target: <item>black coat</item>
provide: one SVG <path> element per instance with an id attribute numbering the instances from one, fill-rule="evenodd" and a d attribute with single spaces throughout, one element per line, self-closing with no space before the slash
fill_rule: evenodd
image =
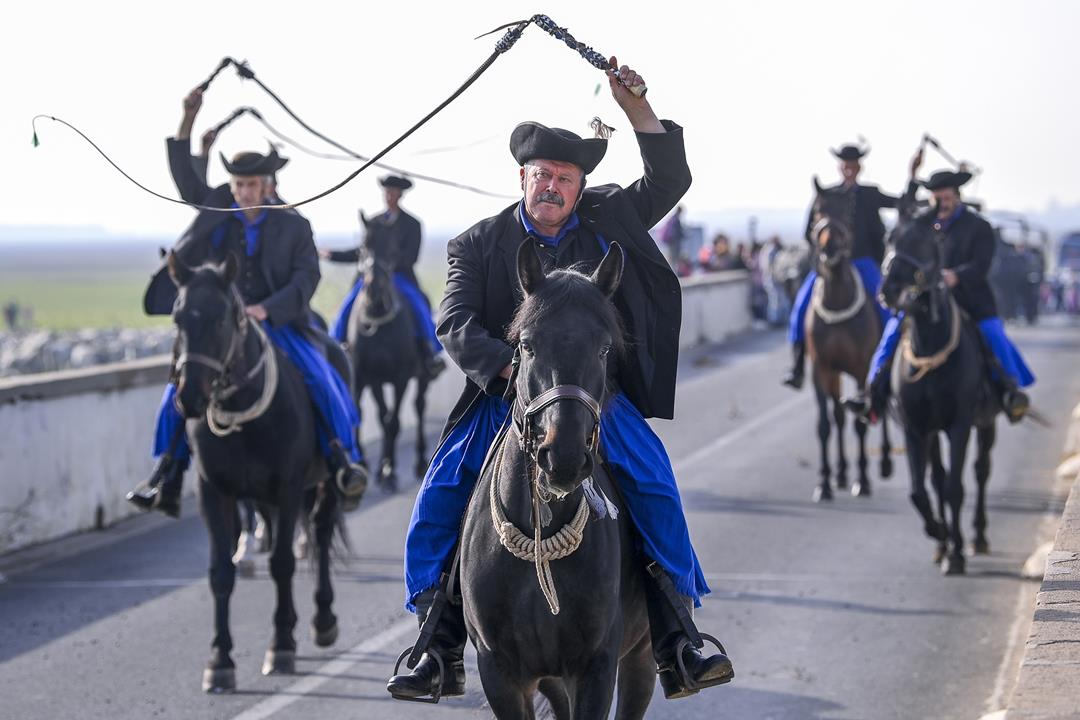
<path id="1" fill-rule="evenodd" d="M 950 226 L 943 239 L 942 250 L 943 268 L 952 270 L 957 274 L 959 282 L 952 292 L 959 305 L 977 322 L 997 315 L 996 303 L 988 278 L 996 247 L 995 233 L 989 222 L 968 206 L 957 220 Z M 936 221 L 936 214 L 932 210 L 919 216 L 915 221 L 929 228 Z"/>
<path id="2" fill-rule="evenodd" d="M 883 192 L 877 186 L 856 184 L 853 189 L 844 191 L 842 184 L 833 186 L 826 190 L 834 193 L 855 192 L 854 215 L 851 221 L 854 232 L 854 242 L 852 250 L 852 257 L 871 257 L 879 264 L 883 261 L 885 250 L 885 228 L 879 212 L 884 208 L 897 208 L 898 198 Z M 814 210 L 811 206 L 807 219 L 805 237 L 812 247 L 816 241 L 810 236 L 814 223 Z"/>
<path id="3" fill-rule="evenodd" d="M 271 324 L 276 327 L 291 325 L 305 331 L 309 323 L 309 303 L 320 278 L 318 256 L 309 222 L 294 210 L 271 210 L 262 226 L 260 234 L 259 268 L 270 294 L 259 302 L 267 311 Z M 170 168 L 181 195 L 186 200 L 211 207 L 228 208 L 235 202 L 228 184 L 211 189 L 192 167 L 189 142 L 170 139 L 168 143 Z M 213 248 L 211 239 L 216 228 L 223 223 L 240 222 L 230 213 L 201 211 L 175 244 L 174 250 L 181 261 L 191 267 L 224 260 L 224 248 Z M 144 295 L 144 309 L 150 315 L 169 315 L 172 311 L 177 291 L 164 265 L 154 276 Z"/>
<path id="4" fill-rule="evenodd" d="M 415 286 L 419 287 L 415 274 L 414 267 L 418 261 L 421 245 L 422 230 L 420 221 L 400 208 L 397 217 L 390 226 L 394 239 L 394 244 L 397 249 L 397 260 L 393 271 L 407 277 Z M 333 262 L 356 263 L 359 259 L 359 247 L 347 250 L 331 251 L 329 259 Z"/>
<path id="5" fill-rule="evenodd" d="M 673 417 L 681 315 L 681 284 L 647 231 L 675 206 L 692 183 L 680 126 L 663 120 L 667 133 L 636 133 L 644 165 L 644 176 L 626 189 L 614 184 L 585 189 L 576 211 L 583 227 L 611 242 L 619 242 L 626 254 L 626 267 L 615 300 L 627 328 L 630 349 L 616 373 L 621 388 L 645 417 Z M 466 386 L 448 421 L 447 429 L 459 420 L 480 393 L 501 394 L 506 382 L 498 374 L 511 362 L 513 351 L 504 334 L 522 297 L 516 269 L 516 253 L 526 234 L 515 203 L 493 217 L 485 219 L 448 243 L 449 269 L 437 332 L 448 353 L 467 376 Z"/>

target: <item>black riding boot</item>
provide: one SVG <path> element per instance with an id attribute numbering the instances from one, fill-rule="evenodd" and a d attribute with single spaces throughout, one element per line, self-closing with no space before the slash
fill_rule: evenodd
<path id="1" fill-rule="evenodd" d="M 412 699 L 434 698 L 438 688 L 438 697 L 459 696 L 464 694 L 465 672 L 463 657 L 467 636 L 462 605 L 448 602 L 440 602 L 439 616 L 433 619 L 435 626 L 428 649 L 411 672 L 390 677 L 386 689 L 397 699 Z M 435 599 L 435 589 L 430 589 L 416 598 L 417 616 L 422 630 Z M 443 661 L 443 675 L 441 689 L 437 687 L 439 676 L 439 667 L 435 654 Z"/>
<path id="2" fill-rule="evenodd" d="M 1030 407 L 1030 401 L 1026 393 L 1021 390 L 1015 381 L 1005 372 L 1001 362 L 995 354 L 983 335 L 979 333 L 988 375 L 997 394 L 1004 413 L 1011 424 L 1015 424 L 1021 421 L 1026 415 Z"/>
<path id="3" fill-rule="evenodd" d="M 182 492 L 183 474 L 189 463 L 175 460 L 169 453 L 162 455 L 149 480 L 127 494 L 126 499 L 142 511 L 157 510 L 173 518 L 178 518 L 180 513 L 180 497 Z"/>
<path id="4" fill-rule="evenodd" d="M 730 682 L 734 677 L 733 665 L 721 646 L 720 652 L 705 657 L 700 650 L 704 643 L 692 619 L 693 600 L 677 592 L 670 578 L 664 570 L 653 561 L 648 568 L 649 577 L 646 581 L 646 597 L 653 651 L 660 683 L 666 699 L 674 699 L 692 695 L 705 688 Z"/>
<path id="5" fill-rule="evenodd" d="M 798 390 L 802 388 L 804 382 L 805 372 L 804 368 L 805 362 L 805 342 L 797 342 L 792 345 L 793 365 L 790 371 L 786 374 L 782 380 L 782 384 L 786 385 L 794 389 Z"/>
<path id="6" fill-rule="evenodd" d="M 891 391 L 892 359 L 891 355 L 871 381 L 867 390 L 858 396 L 842 399 L 842 405 L 856 416 L 857 421 L 872 424 L 885 414 Z"/>
<path id="7" fill-rule="evenodd" d="M 335 440 L 329 443 L 330 455 L 329 463 L 335 486 L 341 494 L 343 511 L 351 511 L 358 506 L 368 485 L 368 470 L 364 465 L 353 462 L 339 440 Z"/>

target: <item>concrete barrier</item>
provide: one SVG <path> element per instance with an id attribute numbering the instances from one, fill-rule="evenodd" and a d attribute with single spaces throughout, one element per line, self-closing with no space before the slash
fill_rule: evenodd
<path id="1" fill-rule="evenodd" d="M 726 271 L 687 278 L 683 280 L 683 311 L 680 341 L 681 350 L 701 344 L 721 342 L 729 337 L 748 330 L 751 326 L 749 273 L 745 271 Z"/>
<path id="2" fill-rule="evenodd" d="M 1059 478 L 1071 480 L 1071 488 L 1052 549 L 1047 556 L 1045 572 L 1036 603 L 1031 630 L 1027 641 L 1018 679 L 1005 715 L 1006 720 L 1060 719 L 1080 717 L 1080 466 L 1076 463 L 1080 455 L 1080 404 L 1073 412 L 1066 448 L 1066 456 L 1059 469 Z"/>
<path id="3" fill-rule="evenodd" d="M 85 530 L 104 527 L 136 512 L 123 498 L 133 485 L 150 474 L 153 422 L 168 373 L 170 356 L 160 356 L 131 362 L 29 376 L 0 379 L 0 553 Z M 682 348 L 722 340 L 750 328 L 748 273 L 736 270 L 684 280 Z M 429 388 L 427 417 L 437 424 L 447 417 L 464 384 L 463 374 L 452 366 Z M 369 441 L 378 436 L 375 405 L 368 396 L 362 405 L 364 438 Z M 416 427 L 410 391 L 401 416 L 404 428 Z"/>
<path id="4" fill-rule="evenodd" d="M 168 355 L 124 363 L 0 380 L 0 553 L 79 531 L 105 526 L 131 513 L 124 495 L 138 478 L 147 477 L 152 467 L 150 453 L 154 416 L 168 372 Z"/>

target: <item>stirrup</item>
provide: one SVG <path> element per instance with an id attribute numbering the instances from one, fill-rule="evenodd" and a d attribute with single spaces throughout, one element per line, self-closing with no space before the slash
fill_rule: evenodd
<path id="1" fill-rule="evenodd" d="M 692 646 L 698 649 L 704 648 L 704 643 L 697 645 L 684 635 L 676 645 L 675 652 L 675 667 L 680 680 L 686 689 L 696 693 L 703 689 L 729 683 L 734 677 L 734 673 L 726 677 L 703 683 L 699 683 L 689 676 L 682 657 L 683 650 L 688 646 Z M 699 633 L 701 639 L 709 642 L 716 646 L 725 657 L 729 657 L 723 645 L 714 637 L 705 633 Z"/>
<path id="2" fill-rule="evenodd" d="M 417 698 L 390 693 L 393 699 L 407 701 L 430 704 L 437 704 L 441 698 L 444 679 L 446 675 L 445 665 L 439 653 L 429 647 L 425 652 L 435 660 L 438 670 L 437 680 L 435 684 L 435 688 L 430 698 L 423 697 Z M 397 659 L 392 677 L 397 676 L 403 661 L 409 659 L 405 666 L 412 670 L 418 665 L 419 658 L 410 658 L 417 646 L 414 645 L 405 650 Z"/>

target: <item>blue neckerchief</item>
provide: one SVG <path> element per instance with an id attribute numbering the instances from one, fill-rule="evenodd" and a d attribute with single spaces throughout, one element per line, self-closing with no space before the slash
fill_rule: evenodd
<path id="1" fill-rule="evenodd" d="M 246 253 L 248 257 L 253 256 L 257 250 L 261 226 L 268 216 L 268 210 L 264 209 L 256 218 L 254 221 L 249 221 L 246 215 L 241 210 L 236 210 L 233 214 L 236 218 L 240 220 L 243 226 L 246 240 Z M 240 207 L 234 202 L 232 206 L 234 209 Z"/>
<path id="2" fill-rule="evenodd" d="M 943 220 L 939 219 L 936 219 L 933 225 L 935 230 L 940 232 L 947 233 L 955 222 L 962 216 L 965 211 L 965 206 L 962 202 L 951 215 Z"/>
<path id="3" fill-rule="evenodd" d="M 524 199 L 519 204 L 519 214 L 526 233 L 535 236 L 557 248 L 562 239 L 571 231 L 577 228 L 581 224 L 576 212 L 572 213 L 557 235 L 553 237 L 543 235 L 536 230 L 529 219 L 525 208 Z"/>

